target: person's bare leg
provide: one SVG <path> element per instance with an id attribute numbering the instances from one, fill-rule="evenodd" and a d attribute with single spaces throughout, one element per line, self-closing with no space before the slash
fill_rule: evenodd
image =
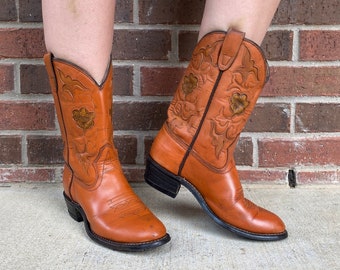
<path id="1" fill-rule="evenodd" d="M 44 28 L 45 40 L 47 50 L 52 53 L 55 57 L 64 59 L 72 62 L 85 69 L 99 84 L 102 80 L 106 70 L 112 49 L 113 29 L 115 5 L 116 0 L 101 0 L 99 4 L 98 1 L 86 0 L 43 0 L 42 4 Z"/>
<path id="2" fill-rule="evenodd" d="M 247 38 L 259 44 L 261 44 L 277 8 L 281 0 L 245 0 L 241 1 L 229 0 L 206 0 L 206 2 L 203 16 L 199 34 L 199 40 L 206 34 L 213 31 L 220 30 L 226 31 L 230 28 L 244 32 L 245 32 Z"/>

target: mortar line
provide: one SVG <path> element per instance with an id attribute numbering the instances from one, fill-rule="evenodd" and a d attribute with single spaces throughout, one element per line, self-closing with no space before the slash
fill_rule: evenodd
<path id="1" fill-rule="evenodd" d="M 176 64 L 179 60 L 179 46 L 178 37 L 179 33 L 177 29 L 176 31 L 175 28 L 171 33 L 171 51 L 169 57 L 168 57 L 170 62 L 175 62 Z"/>
<path id="2" fill-rule="evenodd" d="M 253 157 L 253 162 L 251 167 L 258 168 L 259 166 L 259 155 L 258 140 L 255 136 L 251 137 L 252 142 L 253 146 L 253 152 L 252 159 Z"/>
<path id="3" fill-rule="evenodd" d="M 283 104 L 295 102 L 295 103 L 312 104 L 336 104 L 340 103 L 340 97 L 334 96 L 293 96 L 283 96 L 281 97 L 260 97 L 257 102 L 257 104 Z M 136 103 L 140 102 L 144 103 L 159 102 L 169 102 L 172 100 L 172 96 L 141 96 L 140 91 L 140 76 L 136 75 L 136 79 L 134 79 L 134 96 L 123 96 L 113 95 L 113 102 L 117 104 L 124 103 Z M 52 95 L 48 94 L 22 94 L 18 95 L 17 93 L 6 93 L 0 95 L 0 100 L 3 102 L 31 103 L 43 103 L 52 104 L 54 103 Z"/>
<path id="4" fill-rule="evenodd" d="M 18 24 L 20 21 L 19 17 L 20 19 L 20 7 L 19 0 L 15 0 L 15 4 L 17 13 L 17 20 Z"/>
<path id="5" fill-rule="evenodd" d="M 142 99 L 141 94 L 141 69 L 140 65 L 134 65 L 133 68 L 133 77 L 132 75 L 133 81 L 133 97 L 140 98 Z M 131 97 L 127 97 L 127 101 L 130 101 L 131 99 Z M 117 97 L 116 96 L 115 99 L 115 103 L 117 100 L 117 98 L 120 99 Z"/>
<path id="6" fill-rule="evenodd" d="M 335 31 L 340 30 L 340 24 L 326 25 L 319 25 L 315 24 L 307 25 L 297 25 L 289 24 L 286 24 L 282 25 L 271 25 L 268 29 L 268 31 L 277 31 L 281 30 L 286 31 L 293 31 L 297 30 L 302 31 L 311 31 L 316 30 L 323 31 Z"/>
<path id="7" fill-rule="evenodd" d="M 250 138 L 248 137 L 259 139 L 271 138 L 276 139 L 280 138 L 299 139 L 319 139 L 336 138 L 340 137 L 340 132 L 298 132 L 294 133 L 286 132 L 242 132 L 240 135 L 241 138 Z M 0 130 L 0 136 L 39 136 L 43 135 L 46 136 L 61 137 L 60 131 L 56 129 L 55 131 L 43 130 L 26 131 L 20 130 Z M 146 137 L 147 136 L 155 136 L 158 134 L 158 130 L 115 130 L 113 135 L 118 136 L 127 135 L 132 135 L 137 136 L 141 134 Z"/>
<path id="8" fill-rule="evenodd" d="M 139 133 L 136 137 L 137 139 L 137 146 L 136 161 L 135 159 L 136 165 L 143 165 L 144 163 L 144 154 L 145 150 L 144 141 L 144 135 Z"/>
<path id="9" fill-rule="evenodd" d="M 292 55 L 292 61 L 294 62 L 298 62 L 299 60 L 299 47 L 300 37 L 299 30 L 293 30 L 293 34 Z"/>
<path id="10" fill-rule="evenodd" d="M 133 3 L 133 24 L 134 22 L 133 28 L 135 28 L 137 24 L 138 26 L 139 24 L 139 0 L 134 0 Z M 120 25 L 122 24 L 117 24 L 119 30 L 119 25 Z"/>
<path id="11" fill-rule="evenodd" d="M 20 66 L 17 64 L 15 64 L 14 67 L 14 79 L 13 77 L 14 81 L 14 87 L 13 91 L 14 95 L 20 95 L 21 93 L 20 94 L 21 85 L 20 70 Z M 12 93 L 8 93 L 9 95 Z"/>
<path id="12" fill-rule="evenodd" d="M 262 139 L 287 139 L 290 141 L 305 139 L 308 140 L 312 139 L 313 140 L 320 140 L 338 138 L 340 137 L 340 132 L 308 132 L 310 133 L 305 132 L 301 132 L 292 134 L 289 132 L 242 132 L 240 138 L 247 137 L 253 137 L 259 140 Z"/>
<path id="13" fill-rule="evenodd" d="M 138 0 L 134 0 L 133 15 L 133 23 L 115 23 L 114 28 L 118 30 L 128 30 L 132 29 L 139 30 L 146 30 L 144 29 L 153 30 L 170 30 L 175 28 L 185 31 L 199 31 L 199 24 L 195 25 L 186 24 L 182 25 L 156 24 L 147 24 L 139 25 L 139 7 Z M 287 24 L 283 25 L 271 25 L 267 31 L 293 31 L 297 30 L 302 31 L 336 31 L 340 30 L 340 24 L 332 25 L 318 25 L 314 24 L 310 25 L 296 25 Z M 13 28 L 18 29 L 25 28 L 23 29 L 32 28 L 43 28 L 43 22 L 19 22 L 19 11 L 18 9 L 18 18 L 16 22 L 0 22 L 0 28 L 7 29 Z M 18 0 L 15 1 L 18 3 Z"/>
<path id="14" fill-rule="evenodd" d="M 186 67 L 189 62 L 187 61 L 175 62 L 168 60 L 113 60 L 112 64 L 116 66 L 130 66 L 137 65 L 149 67 Z M 329 67 L 333 68 L 340 67 L 340 60 L 328 61 L 274 61 L 268 60 L 269 66 L 272 67 Z M 39 65 L 44 65 L 42 58 L 28 59 L 30 58 L 7 58 L 5 59 L 0 59 L 0 64 L 17 64 L 24 65 L 22 64 Z"/>
<path id="15" fill-rule="evenodd" d="M 313 67 L 339 67 L 340 65 L 340 61 L 337 60 L 333 61 L 271 61 L 269 60 L 268 62 L 270 67 L 274 66 L 277 67 L 306 67 L 304 68 Z"/>
<path id="16" fill-rule="evenodd" d="M 24 130 L 1 130 L 0 132 L 0 136 L 38 136 L 42 135 L 47 136 L 57 136 L 55 137 L 61 136 L 60 131 L 58 130 L 53 131 L 45 130 L 33 130 L 35 131 L 28 130 L 22 131 Z"/>
<path id="17" fill-rule="evenodd" d="M 333 165 L 335 166 L 327 165 L 328 166 L 320 165 L 312 165 L 308 166 L 300 165 L 296 165 L 298 166 L 294 166 L 294 170 L 298 171 L 299 172 L 310 172 L 314 173 L 315 172 L 331 172 L 335 173 L 339 170 L 339 166 Z M 237 165 L 237 169 L 239 170 L 256 171 L 278 171 L 287 172 L 291 167 L 292 166 L 282 167 L 255 167 L 244 165 Z"/>
<path id="18" fill-rule="evenodd" d="M 27 166 L 28 164 L 27 143 L 27 136 L 28 135 L 24 134 L 23 133 L 22 138 L 21 154 L 22 160 L 22 164 L 23 166 Z"/>
<path id="19" fill-rule="evenodd" d="M 294 102 L 292 103 L 291 104 L 291 109 L 290 126 L 290 132 L 291 134 L 295 134 L 296 130 L 295 122 L 296 116 L 296 103 Z"/>

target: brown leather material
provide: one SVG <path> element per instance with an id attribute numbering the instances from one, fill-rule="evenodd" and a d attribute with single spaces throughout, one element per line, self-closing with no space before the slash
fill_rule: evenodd
<path id="1" fill-rule="evenodd" d="M 64 153 L 65 164 L 63 178 L 63 182 L 65 193 L 74 203 L 79 204 L 85 213 L 91 229 L 98 236 L 114 242 L 129 243 L 147 243 L 163 238 L 167 235 L 165 227 L 144 204 L 132 190 L 123 173 L 113 141 L 112 112 L 112 66 L 110 65 L 103 83 L 99 85 L 82 69 L 69 62 L 53 58 L 51 54 L 47 54 L 44 58 L 50 81 L 63 140 L 65 148 Z"/>
<path id="2" fill-rule="evenodd" d="M 240 46 L 243 41 L 245 34 L 241 32 L 233 31 L 232 31 L 228 33 L 228 34 L 224 39 L 218 61 L 218 66 L 220 70 L 224 71 L 228 69 L 229 69 L 236 57 L 240 48 Z"/>
<path id="3" fill-rule="evenodd" d="M 214 32 L 203 37 L 194 50 L 191 60 L 180 83 L 168 110 L 168 118 L 154 141 L 150 154 L 151 158 L 169 172 L 181 177 L 191 184 L 203 196 L 204 200 L 217 217 L 231 225 L 245 231 L 258 234 L 279 234 L 285 232 L 285 225 L 278 216 L 254 204 L 245 198 L 235 165 L 233 153 L 240 134 L 254 108 L 255 104 L 268 76 L 267 72 L 268 68 L 266 61 L 260 48 L 252 42 L 244 38 L 244 33 L 231 30 L 227 33 L 221 32 Z"/>

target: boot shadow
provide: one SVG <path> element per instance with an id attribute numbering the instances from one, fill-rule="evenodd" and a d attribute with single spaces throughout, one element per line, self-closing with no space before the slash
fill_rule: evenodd
<path id="1" fill-rule="evenodd" d="M 189 191 L 182 187 L 176 198 L 169 197 L 155 190 L 147 185 L 135 188 L 134 189 L 136 192 L 148 207 L 162 220 L 169 229 L 173 228 L 174 231 L 180 231 L 182 226 L 188 230 L 192 230 L 200 234 L 204 234 L 221 237 L 223 239 L 242 239 L 216 223 L 208 216 L 194 197 Z"/>

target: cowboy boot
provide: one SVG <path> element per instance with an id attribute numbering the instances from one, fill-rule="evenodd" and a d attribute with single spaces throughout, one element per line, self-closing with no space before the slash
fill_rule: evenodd
<path id="1" fill-rule="evenodd" d="M 223 32 L 212 32 L 202 38 L 194 50 L 192 57 L 168 110 L 168 117 L 154 141 L 147 162 L 145 177 L 146 182 L 160 191 L 175 198 L 181 185 L 189 189 L 196 198 L 202 207 L 215 222 L 242 237 L 257 240 L 279 240 L 288 237 L 284 224 L 278 216 L 256 205 L 245 198 L 235 165 L 233 153 L 240 134 L 255 105 L 257 99 L 268 77 L 268 66 L 261 50 L 256 44 L 244 37 L 244 33 L 231 30 L 227 33 Z"/>
<path id="2" fill-rule="evenodd" d="M 64 144 L 64 150 L 63 154 L 65 161 L 63 176 L 64 197 L 71 217 L 79 222 L 84 221 L 87 234 L 96 242 L 111 249 L 125 251 L 139 251 L 159 246 L 167 243 L 170 239 L 163 224 L 158 220 L 136 195 L 131 188 L 123 174 L 116 150 L 113 141 L 112 112 L 112 67 L 110 63 L 104 82 L 100 86 L 84 70 L 69 62 L 55 58 L 50 54 L 46 54 L 44 58 L 48 73 L 60 128 Z"/>

